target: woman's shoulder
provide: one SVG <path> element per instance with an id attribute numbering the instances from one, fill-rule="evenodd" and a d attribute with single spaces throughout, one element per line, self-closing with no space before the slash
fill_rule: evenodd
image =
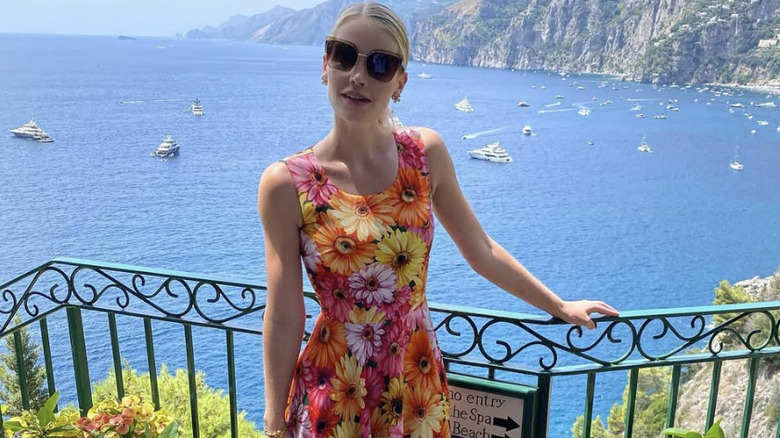
<path id="1" fill-rule="evenodd" d="M 405 127 L 397 133 L 401 136 L 407 136 L 414 140 L 418 145 L 426 151 L 439 149 L 445 146 L 444 142 L 440 135 L 434 130 L 427 127 L 418 126 L 414 127 Z"/>

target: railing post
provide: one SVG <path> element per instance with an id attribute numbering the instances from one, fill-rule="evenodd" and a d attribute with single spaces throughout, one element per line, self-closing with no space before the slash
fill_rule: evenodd
<path id="1" fill-rule="evenodd" d="M 92 406 L 92 400 L 88 364 L 81 309 L 69 306 L 66 310 L 68 323 L 77 393 L 80 412 L 84 417 Z"/>
<path id="2" fill-rule="evenodd" d="M 534 429 L 533 436 L 536 438 L 547 438 L 548 429 L 550 400 L 552 377 L 546 374 L 540 374 L 538 377 L 537 392 L 536 415 L 534 415 Z"/>
<path id="3" fill-rule="evenodd" d="M 22 407 L 25 410 L 30 409 L 29 401 L 29 397 L 27 385 L 27 378 L 26 373 L 23 347 L 20 330 L 15 331 L 13 334 L 17 369 L 17 373 L 21 395 Z"/>

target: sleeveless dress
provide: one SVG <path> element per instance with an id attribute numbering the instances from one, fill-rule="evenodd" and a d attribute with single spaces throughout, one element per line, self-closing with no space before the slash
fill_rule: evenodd
<path id="1" fill-rule="evenodd" d="M 292 175 L 302 210 L 303 225 L 300 231 L 300 251 L 307 274 L 321 305 L 321 312 L 298 360 L 289 398 L 287 414 L 289 428 L 295 438 L 402 438 L 450 437 L 449 419 L 450 411 L 446 373 L 427 305 L 425 291 L 428 264 L 433 235 L 433 222 L 427 161 L 419 132 L 407 129 L 394 134 L 398 151 L 398 171 L 391 186 L 376 194 L 357 195 L 344 192 L 332 184 L 310 148 L 284 160 Z"/>

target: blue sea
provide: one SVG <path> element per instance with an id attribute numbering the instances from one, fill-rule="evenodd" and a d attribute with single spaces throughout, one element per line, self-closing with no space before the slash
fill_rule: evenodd
<path id="1" fill-rule="evenodd" d="M 778 97 L 738 90 L 722 92 L 621 82 L 611 77 L 432 65 L 411 62 L 408 85 L 394 111 L 404 124 L 430 126 L 446 140 L 463 190 L 487 232 L 551 288 L 566 299 L 601 298 L 621 310 L 710 305 L 717 283 L 773 274 L 780 264 L 780 108 L 755 108 L 750 102 L 778 102 Z M 268 164 L 313 144 L 328 132 L 332 119 L 325 89 L 320 83 L 321 48 L 152 38 L 124 41 L 111 37 L 0 34 L 0 129 L 12 129 L 34 119 L 56 142 L 45 145 L 0 133 L 0 284 L 52 258 L 63 256 L 200 273 L 255 282 L 264 282 L 263 237 L 255 206 L 259 175 Z M 470 270 L 441 226 L 436 232 L 428 285 L 429 301 L 532 313 L 540 312 L 496 288 Z M 258 340 L 239 339 L 239 405 L 258 424 L 262 417 L 261 352 Z M 584 405 L 584 380 L 569 378 L 554 381 L 550 437 L 563 437 Z M 223 341 L 196 329 L 196 364 L 210 385 L 225 388 L 224 356 L 209 343 Z M 184 352 L 180 332 L 162 330 L 158 361 L 182 368 Z M 595 412 L 603 417 L 622 392 L 626 375 L 619 373 L 599 386 Z M 111 364 L 105 338 L 91 334 L 90 372 L 95 380 L 105 377 Z M 471 160 L 466 152 L 497 140 L 512 154 L 511 165 Z M 152 158 L 149 154 L 169 133 L 181 144 L 181 155 L 173 159 Z M 57 384 L 66 400 L 76 400 L 66 365 L 57 371 Z M 139 370 L 147 369 L 140 349 L 123 348 L 123 355 Z M 204 117 L 192 117 L 186 110 L 195 97 L 203 101 Z M 452 105 L 467 96 L 475 111 L 460 113 Z M 66 343 L 55 343 L 55 357 L 67 358 L 70 353 Z M 738 172 L 729 167 L 737 149 L 745 170 Z M 653 153 L 636 150 L 644 137 Z M 130 330 L 122 334 L 127 343 L 141 332 Z M 742 102 L 746 108 L 730 112 L 729 103 Z M 530 124 L 534 135 L 522 136 L 522 126 Z M 583 400 L 565 396 L 576 389 Z M 586 117 L 577 112 L 583 107 L 591 109 Z M 652 118 L 665 111 L 669 119 Z M 431 79 L 416 77 L 424 70 Z"/>

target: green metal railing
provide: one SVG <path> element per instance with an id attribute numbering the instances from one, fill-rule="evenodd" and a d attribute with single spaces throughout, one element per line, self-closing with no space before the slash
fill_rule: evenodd
<path id="1" fill-rule="evenodd" d="M 713 369 L 707 416 L 701 427 L 709 427 L 714 421 L 722 363 L 728 360 L 749 359 L 748 384 L 740 436 L 749 437 L 758 364 L 769 357 L 780 357 L 780 302 L 623 312 L 619 317 L 599 318 L 597 330 L 584 332 L 561 321 L 539 316 L 429 303 L 434 329 L 437 334 L 448 372 L 513 383 L 518 378 L 531 379 L 537 393 L 532 428 L 534 437 L 546 437 L 552 381 L 561 376 L 585 375 L 583 437 L 590 437 L 597 375 L 622 369 L 630 373 L 624 437 L 632 436 L 639 369 L 663 366 L 672 367 L 666 425 L 674 426 L 682 371 L 689 365 L 712 362 Z M 93 405 L 83 319 L 83 312 L 101 312 L 106 314 L 118 397 L 124 395 L 121 358 L 116 315 L 128 316 L 142 319 L 153 404 L 160 407 L 152 321 L 168 321 L 183 326 L 190 394 L 196 394 L 194 326 L 225 332 L 225 348 L 232 437 L 238 437 L 235 333 L 263 336 L 260 323 L 265 305 L 265 286 L 187 273 L 73 259 L 59 258 L 31 270 L 0 286 L 0 337 L 11 335 L 19 346 L 19 329 L 38 322 L 49 394 L 56 392 L 48 320 L 56 312 L 65 311 L 79 409 L 84 413 Z M 190 397 L 192 437 L 200 437 L 197 395 Z M 764 317 L 771 331 L 746 330 L 744 320 Z M 22 371 L 19 376 L 23 408 L 29 408 L 26 378 Z M 740 348 L 724 350 L 721 334 L 728 334 Z M 307 309 L 318 309 L 314 294 L 306 291 Z M 726 315 L 725 321 L 716 325 L 711 321 L 714 315 Z M 780 438 L 780 423 L 774 437 Z M 21 324 L 14 323 L 15 317 L 21 317 Z M 306 339 L 311 335 L 307 325 Z"/>

